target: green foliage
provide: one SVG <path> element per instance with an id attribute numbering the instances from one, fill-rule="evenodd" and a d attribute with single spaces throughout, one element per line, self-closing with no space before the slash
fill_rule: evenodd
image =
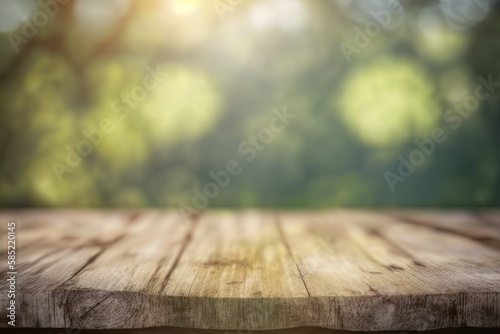
<path id="1" fill-rule="evenodd" d="M 213 174 L 226 170 L 229 161 L 236 161 L 242 170 L 213 196 L 205 195 L 207 207 L 304 207 L 319 208 L 349 206 L 500 206 L 500 94 L 496 88 L 466 117 L 455 110 L 468 96 L 475 96 L 479 77 L 499 79 L 498 9 L 494 9 L 482 18 L 455 14 L 451 24 L 435 2 L 411 2 L 399 16 L 393 13 L 395 28 L 380 28 L 377 34 L 366 34 L 367 45 L 359 45 L 357 34 L 365 34 L 367 22 L 376 22 L 369 12 L 384 10 L 364 2 L 303 1 L 299 0 L 234 2 L 230 7 L 216 7 L 212 2 L 199 0 L 131 1 L 112 11 L 96 6 L 95 19 L 86 12 L 76 13 L 86 5 L 81 1 L 65 6 L 39 32 L 22 43 L 18 53 L 13 52 L 9 34 L 23 35 L 22 21 L 14 30 L 2 32 L 0 43 L 0 101 L 0 150 L 3 162 L 0 177 L 0 206 L 89 206 L 94 207 L 195 206 L 196 194 L 215 182 Z M 446 137 L 392 192 L 384 173 L 398 173 L 401 159 L 410 159 L 419 142 L 432 138 L 434 130 L 441 129 Z M 260 139 L 271 127 L 276 111 L 284 108 L 295 117 L 280 130 L 272 130 L 272 139 L 265 143 Z M 252 137 L 260 140 L 261 147 L 255 146 L 253 160 L 239 146 L 252 147 Z M 340 46 L 344 41 L 357 49 L 347 61 Z M 15 24 L 14 16 L 7 23 Z"/>

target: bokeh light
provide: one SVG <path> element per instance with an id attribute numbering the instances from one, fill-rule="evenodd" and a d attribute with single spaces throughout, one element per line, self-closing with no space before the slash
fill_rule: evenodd
<path id="1" fill-rule="evenodd" d="M 377 146 L 391 146 L 398 145 L 409 139 L 428 135 L 436 125 L 440 116 L 438 106 L 433 96 L 433 83 L 421 67 L 406 59 L 395 58 L 378 60 L 370 64 L 354 69 L 347 79 L 340 98 L 338 104 L 342 118 L 361 140 L 370 145 Z M 336 108 L 337 99 L 334 99 L 332 108 Z"/>
<path id="2" fill-rule="evenodd" d="M 212 175 L 223 175 L 230 161 L 237 161 L 242 170 L 214 195 L 199 201 L 208 207 L 308 207 L 317 208 L 341 206 L 492 206 L 500 204 L 499 66 L 500 46 L 497 32 L 500 25 L 498 0 L 468 1 L 435 0 L 427 1 L 378 0 L 374 1 L 238 0 L 71 0 L 46 3 L 33 0 L 0 0 L 0 155 L 0 204 L 4 206 L 165 207 L 193 206 L 207 185 L 221 183 Z M 392 192 L 383 173 L 398 172 L 402 159 L 410 160 L 419 149 L 426 159 Z M 428 143 L 437 129 L 446 138 L 428 154 L 416 143 Z M 472 111 L 462 108 L 466 101 L 475 105 Z M 284 126 L 269 133 L 271 124 Z"/>

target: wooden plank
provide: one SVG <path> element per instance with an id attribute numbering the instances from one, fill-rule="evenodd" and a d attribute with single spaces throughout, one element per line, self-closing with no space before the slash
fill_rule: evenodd
<path id="1" fill-rule="evenodd" d="M 477 210 L 473 211 L 473 214 L 480 220 L 484 223 L 488 225 L 494 226 L 495 228 L 500 229 L 500 210 L 496 209 L 486 209 L 482 210 Z"/>
<path id="2" fill-rule="evenodd" d="M 460 227 L 452 227 L 451 218 L 419 218 L 429 223 L 408 222 L 385 213 L 346 211 L 328 212 L 287 212 L 275 213 L 255 211 L 205 213 L 192 222 L 185 222 L 178 212 L 145 211 L 139 215 L 130 212 L 64 211 L 32 215 L 18 214 L 19 260 L 18 327 L 32 327 L 113 329 L 165 326 L 221 330 L 265 330 L 309 326 L 358 331 L 403 331 L 465 326 L 488 327 L 500 326 L 500 252 L 482 239 L 486 230 L 497 231 L 495 225 L 484 222 L 484 231 L 468 225 L 468 219 L 456 219 Z M 6 285 L 2 282 L 1 303 L 6 301 Z M 5 318 L 5 307 L 1 306 L 0 316 Z"/>
<path id="3" fill-rule="evenodd" d="M 17 287 L 27 291 L 38 291 L 42 289 L 51 289 L 56 287 L 63 281 L 71 277 L 94 256 L 121 236 L 127 224 L 127 217 L 114 214 L 108 215 L 97 212 L 82 212 L 77 215 L 73 212 L 52 212 L 46 212 L 39 217 L 30 215 L 25 218 L 29 225 L 36 224 L 37 228 L 31 228 L 25 229 L 24 220 L 17 220 L 16 228 L 17 236 L 16 240 L 17 246 L 17 270 L 22 273 L 17 283 Z M 0 270 L 6 271 L 6 261 L 1 261 Z M 0 285 L 0 289 L 5 289 L 7 283 L 2 281 Z M 102 219 L 106 219 L 106 224 L 100 224 Z M 102 233 L 95 233 L 96 229 Z"/>
<path id="4" fill-rule="evenodd" d="M 237 214 L 226 214 L 203 215 L 198 226 L 193 232 L 192 240 L 184 244 L 183 239 L 191 229 L 179 219 L 166 219 L 164 215 L 155 219 L 145 215 L 127 229 L 127 235 L 108 248 L 69 281 L 54 292 L 55 305 L 65 305 L 52 311 L 46 302 L 43 308 L 31 307 L 42 311 L 33 318 L 42 317 L 48 306 L 56 324 L 64 321 L 65 327 L 90 328 L 133 328 L 165 325 L 202 328 L 273 328 L 286 327 L 296 321 L 300 324 L 302 309 L 295 307 L 293 298 L 303 298 L 306 302 L 308 295 L 296 267 L 280 237 L 275 220 L 272 216 L 255 213 Z M 287 311 L 281 323 L 273 311 Z"/>
<path id="5" fill-rule="evenodd" d="M 168 307 L 162 307 L 156 308 L 158 302 L 157 298 L 161 296 L 163 288 L 188 240 L 193 227 L 190 222 L 185 222 L 177 212 L 155 212 L 145 213 L 133 224 L 127 228 L 127 235 L 108 248 L 94 261 L 88 265 L 79 273 L 58 289 L 59 299 L 66 303 L 65 327 L 86 328 L 109 328 L 148 327 L 157 325 L 155 316 L 160 319 L 168 314 Z M 139 312 L 149 309 L 149 312 Z"/>
<path id="6" fill-rule="evenodd" d="M 481 219 L 475 214 L 471 212 L 463 210 L 397 210 L 390 213 L 399 219 L 410 223 L 423 225 L 432 227 L 436 229 L 464 235 L 482 242 L 488 243 L 493 247 L 500 248 L 500 224 L 495 226 Z M 490 217 L 497 217 L 497 215 L 493 215 Z"/>
<path id="7" fill-rule="evenodd" d="M 22 329 L 22 334 L 115 334 L 252 334 L 252 331 L 230 330 L 221 331 L 217 330 L 170 327 L 155 327 L 153 328 L 129 329 L 96 330 L 88 329 L 72 329 L 50 328 L 43 329 L 25 328 Z M 273 330 L 264 330 L 256 332 L 259 334 L 354 334 L 397 334 L 393 331 L 356 331 L 356 332 L 341 330 L 335 330 L 316 327 L 301 327 L 297 328 L 293 328 Z M 437 334 L 498 334 L 498 328 L 479 328 L 451 328 L 436 330 L 428 333 Z M 20 329 L 2 329 L 2 334 L 16 334 L 20 333 Z M 422 334 L 422 332 L 416 332 L 404 333 Z"/>
<path id="8" fill-rule="evenodd" d="M 16 221 L 17 228 L 19 233 L 18 242 L 22 243 L 21 251 L 26 251 L 31 247 L 35 247 L 32 252 L 26 252 L 26 254 L 39 253 L 41 248 L 52 247 L 63 248 L 61 242 L 78 242 L 87 243 L 91 238 L 95 243 L 106 242 L 109 238 L 113 239 L 118 231 L 123 231 L 129 222 L 135 219 L 138 213 L 130 210 L 119 210 L 107 211 L 103 210 L 63 209 L 29 209 L 25 210 L 0 211 L 0 221 L 5 222 L 0 225 L 0 230 L 2 234 L 6 232 L 7 222 L 12 220 Z M 100 234 L 96 235 L 96 228 L 101 230 Z M 104 220 L 107 224 L 100 224 Z M 0 263 L 1 266 L 6 264 Z"/>
<path id="9" fill-rule="evenodd" d="M 281 219 L 283 232 L 301 272 L 311 297 L 328 297 L 325 306 L 316 310 L 323 321 L 320 326 L 337 329 L 366 330 L 420 330 L 467 325 L 500 326 L 500 285 L 500 272 L 499 253 L 474 241 L 462 237 L 417 226 L 403 224 L 393 219 L 376 214 L 356 214 L 344 212 L 325 214 L 283 215 Z M 413 241 L 414 248 L 402 247 L 392 239 L 403 238 Z M 445 246 L 437 246 L 442 242 Z"/>
<path id="10" fill-rule="evenodd" d="M 202 217 L 190 243 L 174 271 L 165 289 L 165 295 L 195 298 L 193 303 L 187 304 L 187 314 L 194 316 L 181 315 L 185 322 L 176 326 L 196 328 L 267 329 L 272 328 L 294 327 L 296 320 L 301 318 L 302 309 L 293 309 L 293 300 L 297 298 L 307 300 L 308 294 L 296 266 L 280 236 L 275 215 L 258 213 L 253 210 L 242 213 L 211 213 Z"/>
<path id="11" fill-rule="evenodd" d="M 130 218 L 128 214 L 106 213 L 93 211 L 41 210 L 37 210 L 19 214 L 11 213 L 5 216 L 16 219 L 16 270 L 18 274 L 16 282 L 17 296 L 17 307 L 18 325 L 22 327 L 40 327 L 56 326 L 65 327 L 61 321 L 62 314 L 57 315 L 57 310 L 52 306 L 55 304 L 53 291 L 75 275 L 112 243 L 119 239 L 126 227 Z M 8 282 L 4 279 L 0 283 L 0 299 L 1 305 L 6 305 L 7 301 Z M 1 272 L 7 272 L 6 261 L 0 261 L 0 268 Z M 6 310 L 2 307 L 0 311 L 0 317 L 6 318 Z M 101 224 L 104 219 L 107 224 Z M 5 238 L 4 232 L 1 238 Z"/>
<path id="12" fill-rule="evenodd" d="M 498 327 L 500 320 L 500 252 L 488 242 L 482 243 L 477 241 L 478 236 L 475 231 L 470 235 L 466 233 L 455 233 L 448 231 L 438 231 L 421 226 L 405 224 L 394 224 L 389 227 L 378 230 L 381 235 L 400 249 L 408 253 L 424 265 L 423 275 L 417 276 L 414 272 L 410 274 L 425 284 L 439 289 L 444 298 L 455 296 L 453 306 L 448 314 L 455 310 L 457 322 L 470 327 Z"/>

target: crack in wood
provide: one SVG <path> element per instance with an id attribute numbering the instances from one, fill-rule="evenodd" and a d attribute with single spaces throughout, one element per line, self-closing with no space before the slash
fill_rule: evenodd
<path id="1" fill-rule="evenodd" d="M 187 247 L 191 241 L 195 230 L 198 225 L 200 219 L 202 215 L 202 212 L 198 212 L 192 215 L 189 220 L 191 225 L 188 231 L 187 231 L 181 247 L 171 267 L 161 285 L 160 290 L 160 294 L 163 293 L 173 272 L 176 268 L 179 262 Z"/>
<path id="2" fill-rule="evenodd" d="M 474 236 L 460 231 L 456 229 L 449 228 L 435 224 L 429 223 L 425 223 L 410 217 L 406 216 L 396 215 L 395 218 L 397 218 L 399 222 L 424 227 L 435 231 L 447 233 L 467 239 L 479 244 L 486 246 L 495 251 L 498 252 L 500 251 L 500 240 L 493 237 L 483 236 Z"/>
<path id="3" fill-rule="evenodd" d="M 309 297 L 311 297 L 311 295 L 305 282 L 303 273 L 301 271 L 299 266 L 296 261 L 290 248 L 290 246 L 286 240 L 284 233 L 282 229 L 280 219 L 278 214 L 275 214 L 274 217 L 273 221 L 277 229 L 278 233 L 280 236 L 281 240 L 285 246 L 286 249 L 288 254 L 295 264 L 297 270 L 300 278 Z"/>
<path id="4" fill-rule="evenodd" d="M 90 265 L 109 248 L 121 240 L 126 236 L 127 236 L 127 232 L 124 232 L 113 239 L 109 241 L 105 242 L 96 242 L 93 246 L 101 247 L 99 251 L 88 259 L 86 261 L 78 270 L 58 287 L 62 287 L 66 285 L 73 279 L 82 272 Z M 140 216 L 130 216 L 127 222 L 130 224 L 135 221 Z M 78 247 L 74 248 L 78 250 Z"/>
<path id="5" fill-rule="evenodd" d="M 110 293 L 100 301 L 93 306 L 88 310 L 81 315 L 76 321 L 76 328 L 78 328 L 81 326 L 81 322 L 84 320 L 87 315 L 88 314 L 98 306 L 108 299 L 112 296 L 112 293 Z"/>
<path id="6" fill-rule="evenodd" d="M 346 211 L 299 214 L 295 212 L 263 213 L 258 211 L 203 213 L 203 217 L 187 225 L 179 225 L 180 218 L 166 210 L 158 221 L 158 212 L 148 214 L 136 224 L 123 225 L 122 217 L 139 219 L 133 214 L 88 215 L 90 230 L 77 230 L 63 216 L 57 219 L 60 235 L 76 236 L 77 240 L 53 244 L 62 252 L 58 256 L 45 254 L 56 250 L 44 247 L 39 260 L 32 249 L 20 257 L 19 267 L 24 271 L 27 286 L 18 290 L 20 327 L 77 325 L 82 328 L 119 329 L 170 326 L 222 329 L 243 327 L 247 330 L 299 327 L 314 324 L 334 329 L 407 331 L 459 326 L 500 326 L 500 288 L 497 283 L 500 277 L 500 262 L 495 253 L 475 242 L 427 228 L 416 227 L 409 223 L 380 215 Z M 105 235 L 99 228 L 105 219 L 114 219 Z M 50 225 L 42 223 L 40 233 L 51 233 Z M 85 217 L 78 220 L 78 229 L 86 229 Z M 86 240 L 92 240 L 88 250 L 78 246 Z M 328 236 L 335 237 L 335 243 L 324 243 Z M 453 217 L 446 217 L 445 223 L 453 222 Z M 326 252 L 318 255 L 317 247 Z M 465 227 L 471 224 L 462 218 Z M 312 256 L 316 262 L 306 262 Z M 5 316 L 5 310 L 0 310 L 0 316 Z M 99 236 L 108 243 L 99 242 Z"/>

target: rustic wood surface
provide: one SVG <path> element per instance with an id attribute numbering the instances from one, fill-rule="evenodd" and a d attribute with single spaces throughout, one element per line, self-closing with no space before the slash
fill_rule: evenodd
<path id="1" fill-rule="evenodd" d="M 6 273 L 6 229 L 8 220 L 17 222 L 17 327 L 109 329 L 144 328 L 162 326 L 218 330 L 269 330 L 300 327 L 322 327 L 337 330 L 373 331 L 412 331 L 459 327 L 500 327 L 500 211 L 432 211 L 424 210 L 360 211 L 210 211 L 187 220 L 177 211 L 146 210 L 2 210 L 0 214 L 2 255 L 0 271 Z M 0 319 L 6 319 L 8 283 L 3 279 L 0 283 Z M 0 326 L 7 327 L 7 322 L 2 320 Z"/>
<path id="2" fill-rule="evenodd" d="M 423 332 L 421 331 L 406 331 L 402 332 L 386 331 L 356 331 L 356 332 L 315 327 L 305 327 L 286 329 L 249 331 L 251 330 L 221 330 L 199 329 L 171 327 L 155 327 L 151 328 L 129 329 L 75 329 L 53 328 L 2 328 L 2 334 L 354 334 L 420 334 L 424 333 L 433 334 L 498 334 L 498 328 L 489 328 L 467 327 L 441 329 Z"/>

